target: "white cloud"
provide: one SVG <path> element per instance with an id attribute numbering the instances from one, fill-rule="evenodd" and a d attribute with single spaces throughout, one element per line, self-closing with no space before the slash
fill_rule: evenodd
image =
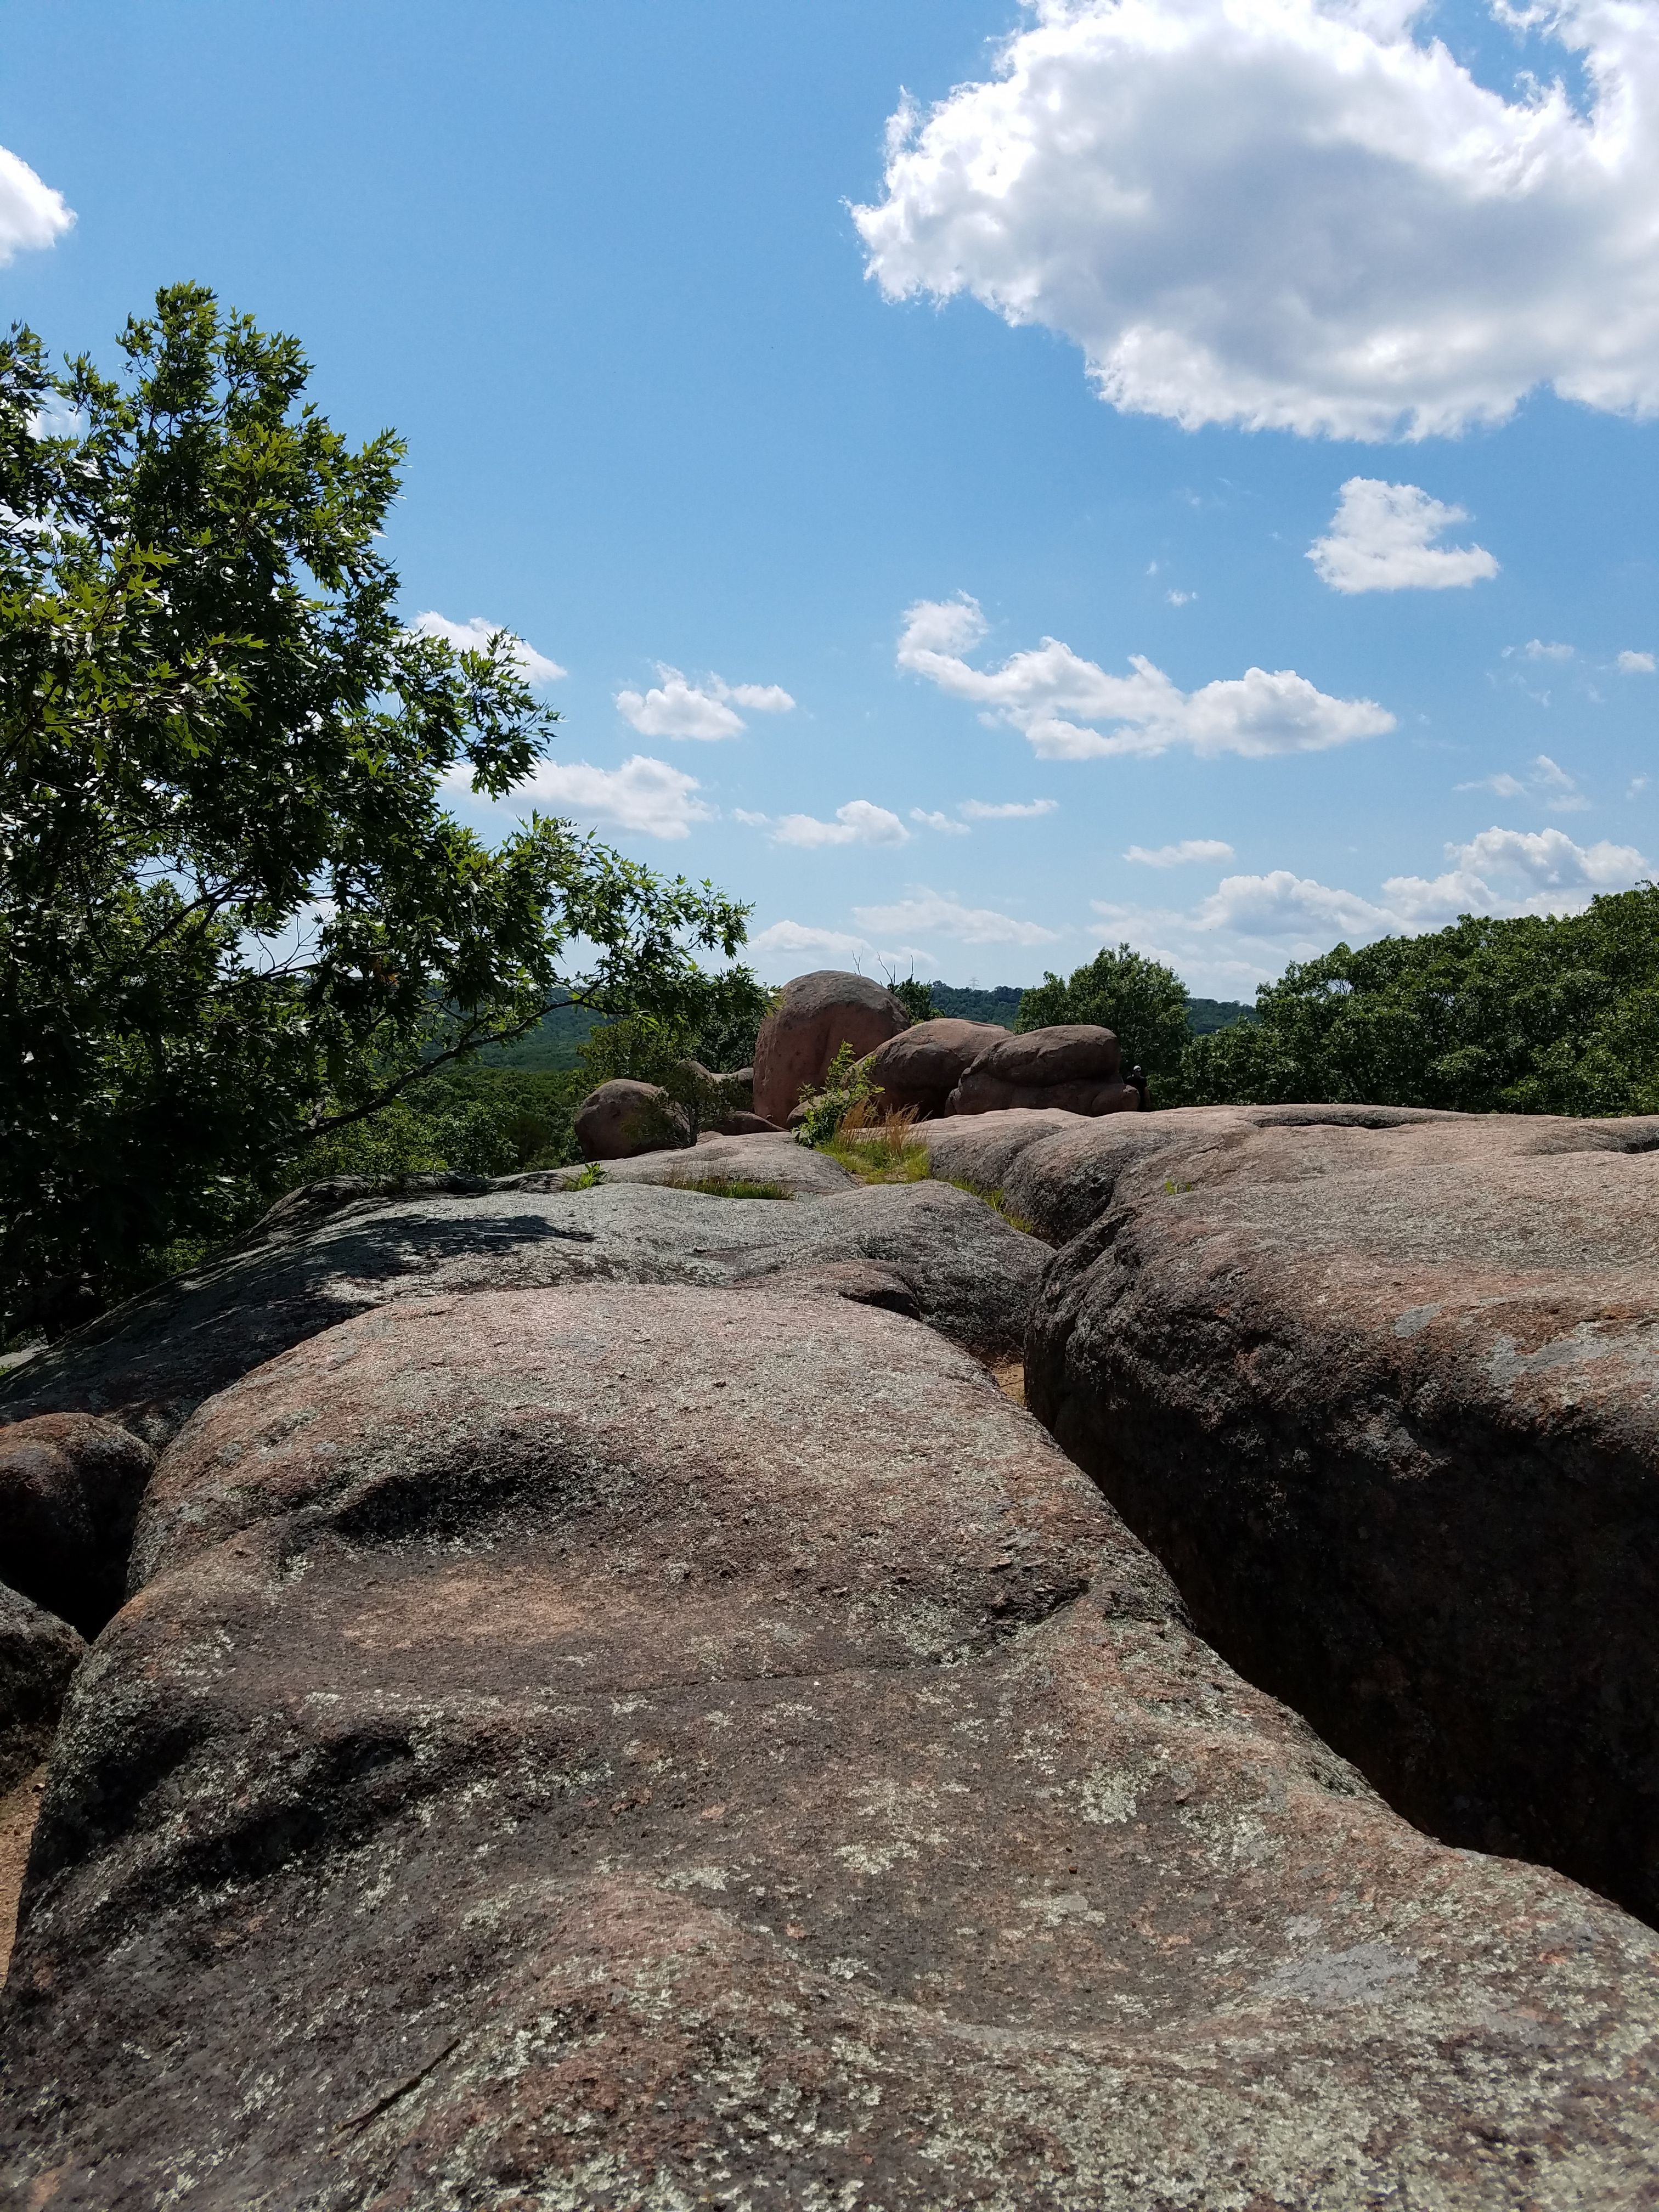
<path id="1" fill-rule="evenodd" d="M 732 703 L 753 712 L 778 713 L 791 711 L 796 703 L 792 696 L 780 685 L 730 684 L 714 674 L 702 685 L 690 684 L 681 671 L 665 664 L 657 664 L 661 683 L 643 693 L 626 688 L 617 694 L 615 702 L 621 714 L 640 734 L 654 738 L 718 740 L 737 736 L 748 726 Z"/>
<path id="2" fill-rule="evenodd" d="M 1596 891 L 1627 887 L 1649 865 L 1637 848 L 1601 841 L 1585 848 L 1556 829 L 1526 833 L 1493 827 L 1464 844 L 1446 847 L 1452 866 L 1437 878 L 1394 877 L 1384 883 L 1384 894 L 1404 927 L 1429 927 L 1449 922 L 1463 912 L 1504 915 L 1577 911 Z"/>
<path id="3" fill-rule="evenodd" d="M 1512 658 L 1517 653 L 1528 661 L 1563 664 L 1572 659 L 1576 654 L 1572 645 L 1560 642 L 1547 642 L 1534 637 L 1521 647 L 1507 647 L 1503 649 L 1503 658 Z"/>
<path id="4" fill-rule="evenodd" d="M 748 951 L 763 958 L 771 955 L 810 952 L 827 953 L 846 958 L 866 955 L 872 950 L 868 941 L 862 937 L 842 932 L 799 924 L 791 920 L 782 920 L 757 933 L 749 940 Z"/>
<path id="5" fill-rule="evenodd" d="M 805 848 L 857 844 L 890 846 L 908 842 L 911 836 L 896 814 L 867 800 L 857 799 L 838 807 L 833 820 L 826 821 L 802 813 L 789 814 L 771 821 L 767 817 L 745 815 L 740 817 L 755 826 L 769 825 L 776 843 Z"/>
<path id="6" fill-rule="evenodd" d="M 1194 601 L 1197 596 L 1196 592 L 1173 589 L 1165 593 L 1167 603 L 1174 607 L 1179 608 Z"/>
<path id="7" fill-rule="evenodd" d="M 872 275 L 888 297 L 971 295 L 1014 325 L 1044 325 L 1077 343 L 1105 400 L 1193 426 L 1217 421 L 1359 438 L 1445 433 L 1509 416 L 1522 394 L 1541 384 L 1587 405 L 1645 416 L 1659 410 L 1659 264 L 1652 248 L 1652 210 L 1659 193 L 1659 10 L 1638 0 L 1566 0 L 1491 11 L 1539 43 L 1513 99 L 1479 83 L 1430 31 L 1426 0 L 1042 0 L 1030 27 L 1007 40 L 992 80 L 960 85 L 927 114 L 902 108 L 890 125 L 884 200 L 854 210 Z M 1578 72 L 1590 99 L 1581 112 L 1562 80 Z"/>
<path id="8" fill-rule="evenodd" d="M 885 935 L 894 933 L 935 934 L 966 944 L 1030 946 L 1058 942 L 1060 933 L 993 909 L 969 908 L 954 898 L 920 887 L 911 896 L 890 905 L 855 907 L 854 916 L 863 927 Z"/>
<path id="9" fill-rule="evenodd" d="M 686 837 L 691 823 L 713 819 L 714 810 L 696 796 L 700 788 L 697 780 L 660 761 L 636 754 L 615 770 L 603 769 L 585 763 L 539 762 L 527 780 L 513 789 L 511 803 L 532 800 L 580 820 L 671 841 Z"/>
<path id="10" fill-rule="evenodd" d="M 19 251 L 47 248 L 75 223 L 76 218 L 59 191 L 47 186 L 25 162 L 4 148 L 0 148 L 0 267 L 9 263 Z"/>
<path id="11" fill-rule="evenodd" d="M 966 836 L 971 834 L 965 823 L 956 820 L 942 811 L 930 811 L 919 808 L 911 808 L 910 818 L 943 835 Z"/>
<path id="12" fill-rule="evenodd" d="M 1504 771 L 1454 787 L 1458 791 L 1487 790 L 1502 798 L 1532 799 L 1555 812 L 1586 811 L 1591 803 L 1578 789 L 1575 779 L 1547 754 L 1540 753 L 1534 761 L 1524 781 Z"/>
<path id="13" fill-rule="evenodd" d="M 435 611 L 428 611 L 417 616 L 410 627 L 415 634 L 444 639 L 459 651 L 485 649 L 495 636 L 505 634 L 502 626 L 479 616 L 463 623 L 453 622 Z M 526 681 L 534 686 L 544 685 L 562 677 L 568 672 L 562 665 L 514 637 L 516 650 L 514 657 Z"/>
<path id="14" fill-rule="evenodd" d="M 1034 818 L 1045 816 L 1057 810 L 1058 802 L 1051 799 L 1042 799 L 1030 803 L 1010 802 L 995 804 L 970 800 L 962 802 L 959 811 L 962 815 L 971 819 L 981 820 Z"/>
<path id="15" fill-rule="evenodd" d="M 1188 839 L 1152 849 L 1133 844 L 1122 856 L 1127 860 L 1161 869 L 1194 862 L 1218 862 L 1234 857 L 1234 848 L 1225 842 L 1211 839 Z"/>
<path id="16" fill-rule="evenodd" d="M 1650 864 L 1635 848 L 1603 842 L 1581 848 L 1558 829 L 1522 833 L 1493 827 L 1466 842 L 1446 847 L 1449 868 L 1436 878 L 1389 878 L 1376 897 L 1281 869 L 1261 874 L 1229 876 L 1193 908 L 1184 910 L 1095 901 L 1094 912 L 1106 928 L 1176 968 L 1192 988 L 1230 997 L 1280 972 L 1286 960 L 1315 958 L 1341 939 L 1358 945 L 1390 933 L 1410 934 L 1445 926 L 1466 912 L 1498 916 L 1578 911 L 1597 891 L 1623 889 L 1648 872 Z"/>
<path id="17" fill-rule="evenodd" d="M 1656 658 L 1652 653 L 1626 650 L 1620 652 L 1617 657 L 1616 665 L 1620 672 L 1626 674 L 1653 674 L 1656 671 Z"/>
<path id="18" fill-rule="evenodd" d="M 1417 486 L 1356 477 L 1341 485 L 1338 507 L 1328 536 L 1315 541 L 1307 556 L 1327 586 L 1346 594 L 1407 588 L 1437 589 L 1467 586 L 1497 574 L 1499 564 L 1491 553 L 1479 545 L 1443 548 L 1432 543 L 1449 527 L 1468 519 L 1465 509 L 1439 502 Z"/>
<path id="19" fill-rule="evenodd" d="M 1395 718 L 1373 701 L 1334 699 L 1291 671 L 1268 672 L 1252 666 L 1242 678 L 1218 680 L 1185 694 L 1145 656 L 1131 656 L 1132 676 L 1113 676 L 1050 636 L 1037 649 L 1014 653 L 1000 669 L 981 672 L 960 656 L 984 637 L 988 626 L 978 602 L 961 593 L 951 602 L 921 602 L 908 610 L 897 653 L 898 665 L 953 696 L 978 703 L 1023 732 L 1039 757 L 1073 759 L 1121 755 L 1157 756 L 1176 744 L 1188 744 L 1202 757 L 1232 752 L 1250 757 L 1322 750 L 1394 729 Z M 1088 725 L 1112 725 L 1108 734 Z"/>

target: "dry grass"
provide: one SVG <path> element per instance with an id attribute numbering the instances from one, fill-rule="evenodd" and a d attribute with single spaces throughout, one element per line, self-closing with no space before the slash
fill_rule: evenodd
<path id="1" fill-rule="evenodd" d="M 715 1197 L 734 1199 L 788 1200 L 793 1194 L 776 1182 L 737 1178 L 707 1177 L 694 1181 L 676 1182 L 672 1187 Z"/>
<path id="2" fill-rule="evenodd" d="M 913 1136 L 916 1115 L 914 1109 L 884 1114 L 865 1102 L 860 1102 L 844 1115 L 832 1140 L 818 1147 L 866 1183 L 905 1183 L 930 1179 L 931 1164 L 926 1146 Z"/>

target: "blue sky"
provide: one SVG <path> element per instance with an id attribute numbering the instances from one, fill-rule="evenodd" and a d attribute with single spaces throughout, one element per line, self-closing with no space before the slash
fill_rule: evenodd
<path id="1" fill-rule="evenodd" d="M 1195 990 L 1234 997 L 1311 951 L 1474 911 L 1566 910 L 1647 875 L 1659 853 L 1654 461 L 1659 416 L 1659 10 L 1625 0 L 1574 0 L 1551 14 L 1373 0 L 1085 0 L 1047 7 L 891 0 L 567 0 L 557 5 L 61 3 L 9 15 L 0 87 L 0 313 L 108 361 L 120 322 L 162 283 L 191 276 L 307 344 L 320 403 L 353 435 L 395 424 L 411 447 L 391 539 L 410 617 L 512 628 L 565 719 L 536 802 L 592 823 L 625 851 L 754 902 L 755 963 L 771 978 L 850 961 L 962 981 L 1028 981 L 1122 938 L 1170 960 Z"/>

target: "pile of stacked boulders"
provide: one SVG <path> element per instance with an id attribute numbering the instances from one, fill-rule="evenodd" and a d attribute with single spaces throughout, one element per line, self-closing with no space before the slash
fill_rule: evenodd
<path id="1" fill-rule="evenodd" d="M 1016 1035 L 995 1024 L 946 1018 L 913 1023 L 898 997 L 880 984 L 854 973 L 823 969 L 789 982 L 757 1036 L 753 1067 L 720 1076 L 688 1061 L 688 1092 L 712 1103 L 714 1110 L 696 1115 L 660 1085 L 617 1079 L 599 1085 L 578 1109 L 574 1128 L 584 1158 L 599 1161 L 693 1146 L 702 1134 L 761 1133 L 787 1129 L 805 1092 L 822 1084 L 836 1054 L 846 1044 L 877 1087 L 872 1097 L 878 1108 L 927 1120 L 1013 1108 L 1053 1109 L 1089 1117 L 1139 1109 L 1145 1086 L 1122 1073 L 1117 1037 L 1109 1030 L 1094 1024 L 1061 1024 Z"/>

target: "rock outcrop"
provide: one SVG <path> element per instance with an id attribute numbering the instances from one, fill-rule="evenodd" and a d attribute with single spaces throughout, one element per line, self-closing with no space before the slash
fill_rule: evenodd
<path id="1" fill-rule="evenodd" d="M 775 1137 L 727 1139 L 658 1160 L 612 1164 L 601 1188 L 565 1190 L 561 1172 L 390 1194 L 345 1184 L 293 1194 L 245 1244 L 149 1291 L 52 1346 L 0 1383 L 0 1424 L 64 1408 L 104 1414 L 155 1443 L 167 1440 L 198 1402 L 289 1346 L 355 1314 L 416 1294 L 602 1282 L 766 1285 L 823 1262 L 871 1260 L 898 1267 L 926 1318 L 988 1358 L 1017 1356 L 1048 1250 L 966 1194 L 937 1183 L 865 1190 L 831 1162 Z M 796 1163 L 826 1195 L 791 1200 L 730 1199 L 653 1185 L 657 1169 L 667 1163 L 687 1179 L 775 1180 Z"/>
<path id="2" fill-rule="evenodd" d="M 857 1187 L 858 1179 L 830 1155 L 799 1145 L 793 1138 L 769 1127 L 754 1133 L 702 1136 L 692 1152 L 665 1151 L 605 1165 L 606 1182 L 657 1183 L 671 1188 L 688 1188 L 704 1182 L 757 1182 L 775 1186 L 793 1197 L 831 1195 Z M 577 1170 L 528 1170 L 519 1176 L 503 1179 L 495 1188 L 556 1188 L 568 1186 L 581 1172 Z"/>
<path id="3" fill-rule="evenodd" d="M 145 1443 L 109 1422 L 88 1414 L 58 1413 L 0 1427 L 0 1580 L 73 1625 L 86 1637 L 94 1637 L 122 1601 L 133 1524 L 154 1462 Z"/>
<path id="4" fill-rule="evenodd" d="M 1451 1842 L 1543 1859 L 1659 1922 L 1659 1120 L 1578 1121 L 1338 1106 L 1191 1109 L 1062 1126 L 1032 1115 L 925 1125 L 934 1169 L 991 1187 L 1059 1244 L 1027 1345 L 1028 1401 L 1170 1568 L 1201 1632 L 1245 1674 L 1297 1707 L 1412 1820 Z"/>
<path id="5" fill-rule="evenodd" d="M 883 987 L 858 974 L 825 970 L 798 977 L 786 986 L 778 1004 L 758 1031 L 753 1070 L 753 1109 L 775 1125 L 785 1126 L 805 1087 L 821 1083 L 838 1048 L 845 1042 L 860 1059 L 908 1027 L 909 1018 L 899 1000 Z"/>
<path id="6" fill-rule="evenodd" d="M 1012 1109 L 1065 1109 L 1091 1117 L 1140 1109 L 1139 1089 L 1121 1080 L 1118 1042 L 1114 1032 L 1095 1024 L 1056 1024 L 1022 1034 L 1005 1033 L 971 1061 L 948 1098 L 945 1111 L 954 1115 L 974 1115 Z"/>
<path id="7" fill-rule="evenodd" d="M 624 1079 L 613 1079 L 599 1085 L 581 1101 L 574 1117 L 574 1135 L 585 1160 L 611 1161 L 677 1146 L 688 1147 L 694 1142 L 690 1120 L 685 1111 L 660 1085 Z"/>
<path id="8" fill-rule="evenodd" d="M 74 1627 L 3 1583 L 0 1583 L 0 1796 L 46 1758 L 71 1678 L 87 1648 Z"/>
<path id="9" fill-rule="evenodd" d="M 1167 1579 L 1090 1485 L 975 1365 L 915 1324 L 853 1305 L 731 1292 L 598 1286 L 402 1302 L 308 1340 L 203 1407 L 163 1461 L 140 1524 L 145 1583 L 78 1674 L 47 1786 L 0 2024 L 9 2080 L 0 2194 L 67 2212 L 136 2212 L 177 2201 L 315 2208 L 821 2206 L 1060 2208 L 1443 2206 L 1473 2212 L 1645 2203 L 1658 2191 L 1659 1990 L 1651 1933 L 1548 1870 L 1450 1851 L 1409 1829 L 1286 1711 L 1243 1682 L 1192 1635 Z"/>
<path id="10" fill-rule="evenodd" d="M 945 1114 L 950 1096 L 969 1067 L 983 1054 L 1006 1038 L 1008 1032 L 996 1025 L 952 1018 L 939 1018 L 918 1023 L 877 1048 L 862 1063 L 881 1088 L 878 1103 L 885 1111 L 912 1111 L 925 1118 Z"/>

